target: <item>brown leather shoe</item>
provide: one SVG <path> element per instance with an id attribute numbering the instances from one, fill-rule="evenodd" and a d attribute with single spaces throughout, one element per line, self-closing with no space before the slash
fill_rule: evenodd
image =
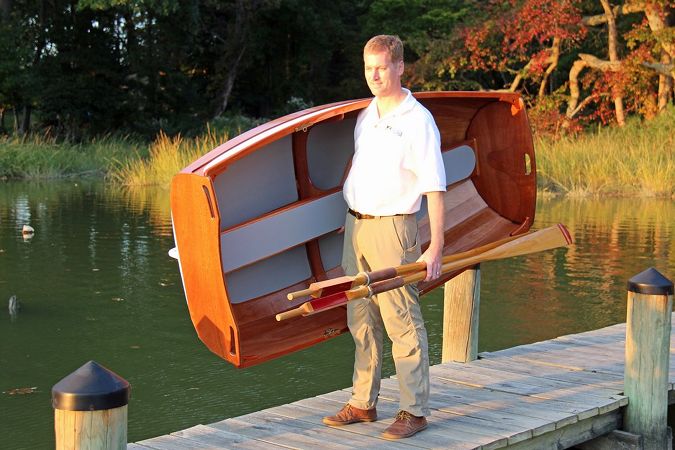
<path id="1" fill-rule="evenodd" d="M 358 422 L 372 422 L 377 420 L 377 415 L 376 408 L 368 409 L 360 409 L 355 407 L 348 403 L 335 415 L 323 418 L 323 423 L 332 426 L 340 426 Z"/>
<path id="2" fill-rule="evenodd" d="M 399 411 L 396 416 L 394 423 L 390 426 L 382 433 L 382 437 L 386 439 L 397 439 L 406 438 L 412 436 L 418 432 L 427 428 L 428 424 L 425 416 L 417 417 L 406 411 Z"/>

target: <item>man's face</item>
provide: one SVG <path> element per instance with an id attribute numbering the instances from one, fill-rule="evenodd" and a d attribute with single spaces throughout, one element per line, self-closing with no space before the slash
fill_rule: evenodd
<path id="1" fill-rule="evenodd" d="M 404 67 L 403 62 L 394 63 L 387 52 L 366 52 L 364 55 L 364 61 L 365 77 L 368 85 L 373 95 L 377 97 L 384 97 L 399 94 L 401 87 L 400 78 L 403 72 Z"/>

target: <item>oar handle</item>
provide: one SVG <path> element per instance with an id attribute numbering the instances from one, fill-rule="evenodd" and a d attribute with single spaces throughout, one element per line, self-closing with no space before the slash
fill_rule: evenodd
<path id="1" fill-rule="evenodd" d="M 311 302 L 305 302 L 300 306 L 291 310 L 280 313 L 275 316 L 277 321 L 287 320 L 291 318 L 309 314 L 314 310 L 310 303 Z"/>
<path id="2" fill-rule="evenodd" d="M 287 294 L 287 299 L 289 300 L 293 300 L 300 297 L 308 296 L 312 295 L 317 291 L 314 289 L 309 288 L 303 290 L 292 292 Z"/>
<path id="3" fill-rule="evenodd" d="M 276 319 L 277 321 L 281 321 L 300 316 L 303 314 L 303 310 L 299 307 L 294 309 L 293 309 L 276 315 Z"/>

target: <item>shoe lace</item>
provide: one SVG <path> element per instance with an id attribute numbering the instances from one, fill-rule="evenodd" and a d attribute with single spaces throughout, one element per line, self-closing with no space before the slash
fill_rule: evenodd
<path id="1" fill-rule="evenodd" d="M 395 418 L 395 421 L 408 421 L 413 416 L 409 412 L 402 410 L 398 412 Z"/>
<path id="2" fill-rule="evenodd" d="M 351 412 L 352 406 L 350 403 L 347 403 L 343 408 L 341 412 L 340 410 L 341 415 L 345 416 L 345 417 L 349 416 Z"/>

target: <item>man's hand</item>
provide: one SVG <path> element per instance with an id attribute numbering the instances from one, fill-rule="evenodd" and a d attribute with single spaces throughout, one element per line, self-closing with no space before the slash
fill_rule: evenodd
<path id="1" fill-rule="evenodd" d="M 431 233 L 430 245 L 418 260 L 426 262 L 427 268 L 427 275 L 424 281 L 429 281 L 439 278 L 442 264 L 442 253 L 444 245 L 444 207 L 443 192 L 428 192 L 426 194 Z"/>
<path id="2" fill-rule="evenodd" d="M 442 260 L 442 248 L 433 248 L 430 246 L 421 256 L 418 260 L 418 262 L 424 261 L 426 264 L 427 275 L 424 281 L 430 281 L 439 278 L 441 272 Z"/>

